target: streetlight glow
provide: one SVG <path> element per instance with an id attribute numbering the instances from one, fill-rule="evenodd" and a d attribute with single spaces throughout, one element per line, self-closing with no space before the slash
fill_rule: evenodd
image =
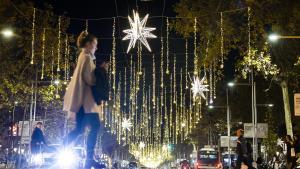
<path id="1" fill-rule="evenodd" d="M 275 34 L 270 34 L 272 35 L 268 35 L 270 36 L 268 37 L 270 41 L 274 41 L 273 42 L 278 40 L 280 37 L 279 35 Z"/>
<path id="2" fill-rule="evenodd" d="M 274 107 L 274 104 L 268 104 L 268 107 Z"/>
<path id="3" fill-rule="evenodd" d="M 236 84 L 233 82 L 228 82 L 228 84 L 226 84 L 230 87 L 232 87 Z"/>
<path id="4" fill-rule="evenodd" d="M 213 105 L 209 105 L 208 107 L 209 109 L 213 109 L 215 107 Z"/>
<path id="5" fill-rule="evenodd" d="M 13 36 L 13 34 L 12 30 L 8 29 L 6 29 L 1 32 L 4 37 L 8 38 L 12 36 Z"/>
<path id="6" fill-rule="evenodd" d="M 59 85 L 60 82 L 57 78 L 54 82 L 55 85 Z"/>

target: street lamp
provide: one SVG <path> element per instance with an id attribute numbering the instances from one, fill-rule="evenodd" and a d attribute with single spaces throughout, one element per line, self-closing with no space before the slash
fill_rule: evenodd
<path id="1" fill-rule="evenodd" d="M 279 39 L 279 35 L 275 34 L 272 34 L 268 36 L 268 39 L 273 42 L 277 41 Z"/>
<path id="2" fill-rule="evenodd" d="M 233 82 L 229 82 L 226 84 L 230 87 L 232 87 L 236 84 Z"/>
<path id="3" fill-rule="evenodd" d="M 231 147 L 230 142 L 231 140 L 230 135 L 231 131 L 230 120 L 230 114 L 229 99 L 229 90 L 227 89 L 229 89 L 227 86 L 226 91 L 226 106 L 217 106 L 209 105 L 208 107 L 209 109 L 218 108 L 226 108 L 227 118 L 227 129 L 228 145 L 228 155 L 229 165 L 229 169 L 231 169 Z M 234 84 L 233 82 L 232 84 Z"/>
<path id="4" fill-rule="evenodd" d="M 213 105 L 209 105 L 208 107 L 209 109 L 213 109 L 215 107 Z"/>
<path id="5" fill-rule="evenodd" d="M 58 86 L 60 82 L 57 78 L 54 82 L 54 84 Z"/>
<path id="6" fill-rule="evenodd" d="M 9 38 L 13 36 L 13 31 L 10 29 L 4 29 L 4 31 L 3 29 L 1 33 L 4 37 Z"/>
<path id="7" fill-rule="evenodd" d="M 268 104 L 256 104 L 256 106 L 267 107 L 271 107 L 269 108 L 274 107 L 274 104 L 270 103 Z"/>
<path id="8" fill-rule="evenodd" d="M 255 160 L 257 157 L 257 124 L 257 112 L 256 105 L 257 107 L 256 100 L 256 83 L 254 82 L 253 71 L 252 69 L 251 76 L 251 83 L 237 83 L 229 82 L 227 85 L 230 87 L 232 87 L 236 85 L 243 86 L 251 86 L 252 94 L 251 93 L 252 98 L 251 102 L 252 108 L 252 124 L 254 128 L 253 145 L 253 159 Z M 277 36 L 276 37 L 274 34 L 273 39 L 276 39 Z"/>

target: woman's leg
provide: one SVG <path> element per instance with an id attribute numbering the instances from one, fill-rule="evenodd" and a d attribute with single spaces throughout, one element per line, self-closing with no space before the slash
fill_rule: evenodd
<path id="1" fill-rule="evenodd" d="M 73 142 L 77 139 L 79 135 L 83 133 L 84 129 L 84 121 L 85 115 L 83 107 L 81 107 L 79 111 L 76 115 L 76 125 L 74 129 L 70 132 L 69 133 L 65 139 L 64 138 L 64 143 L 67 144 L 69 144 Z"/>
<path id="2" fill-rule="evenodd" d="M 98 132 L 100 127 L 100 123 L 99 114 L 97 113 L 87 113 L 86 116 L 86 124 L 90 125 L 90 131 L 88 135 L 87 142 L 87 159 L 91 159 L 92 161 L 94 154 L 94 149 L 97 139 Z"/>

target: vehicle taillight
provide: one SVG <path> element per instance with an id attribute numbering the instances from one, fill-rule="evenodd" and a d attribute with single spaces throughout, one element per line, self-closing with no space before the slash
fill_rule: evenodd
<path id="1" fill-rule="evenodd" d="M 218 163 L 216 167 L 218 169 L 222 169 L 223 167 L 222 168 L 222 163 Z"/>

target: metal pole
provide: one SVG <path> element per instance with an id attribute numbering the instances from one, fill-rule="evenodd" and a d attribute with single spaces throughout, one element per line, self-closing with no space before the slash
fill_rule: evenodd
<path id="1" fill-rule="evenodd" d="M 253 132 L 252 130 L 253 134 L 252 132 L 253 136 L 252 134 L 253 151 L 252 156 L 253 160 L 255 158 L 254 153 L 255 155 L 255 149 L 254 145 L 255 147 L 255 144 L 254 133 L 255 135 L 254 130 L 254 125 L 255 127 L 254 118 L 254 113 L 255 115 L 254 110 L 254 87 L 253 72 L 253 68 L 252 66 L 251 75 L 251 104 L 252 120 L 252 124 Z"/>
<path id="2" fill-rule="evenodd" d="M 33 120 L 35 123 L 36 119 L 36 111 L 37 97 L 37 78 L 38 76 L 37 67 L 35 67 L 35 81 L 34 96 L 34 109 L 33 114 L 34 112 L 33 116 Z"/>
<path id="3" fill-rule="evenodd" d="M 30 112 L 29 127 L 29 136 L 31 136 L 32 132 L 32 125 L 33 121 L 32 123 L 33 117 L 33 112 L 34 98 L 34 93 L 33 89 L 34 91 L 33 82 L 32 80 L 31 93 L 31 99 L 30 108 Z"/>
<path id="4" fill-rule="evenodd" d="M 14 123 L 15 119 L 15 108 L 16 104 L 14 103 L 12 115 L 12 123 Z"/>
<path id="5" fill-rule="evenodd" d="M 254 81 L 254 117 L 255 117 L 254 121 L 255 125 L 254 128 L 254 134 L 255 144 L 254 149 L 255 147 L 254 155 L 254 159 L 253 159 L 255 162 L 258 156 L 258 145 L 257 130 L 257 112 L 256 97 L 256 84 Z"/>
<path id="6" fill-rule="evenodd" d="M 230 144 L 231 140 L 230 135 L 230 112 L 229 103 L 229 99 L 228 94 L 229 96 L 228 88 L 226 88 L 226 100 L 227 104 L 226 102 L 227 107 L 226 105 L 227 111 L 227 128 L 228 144 L 228 157 L 229 165 L 229 169 L 231 169 L 231 149 Z"/>

